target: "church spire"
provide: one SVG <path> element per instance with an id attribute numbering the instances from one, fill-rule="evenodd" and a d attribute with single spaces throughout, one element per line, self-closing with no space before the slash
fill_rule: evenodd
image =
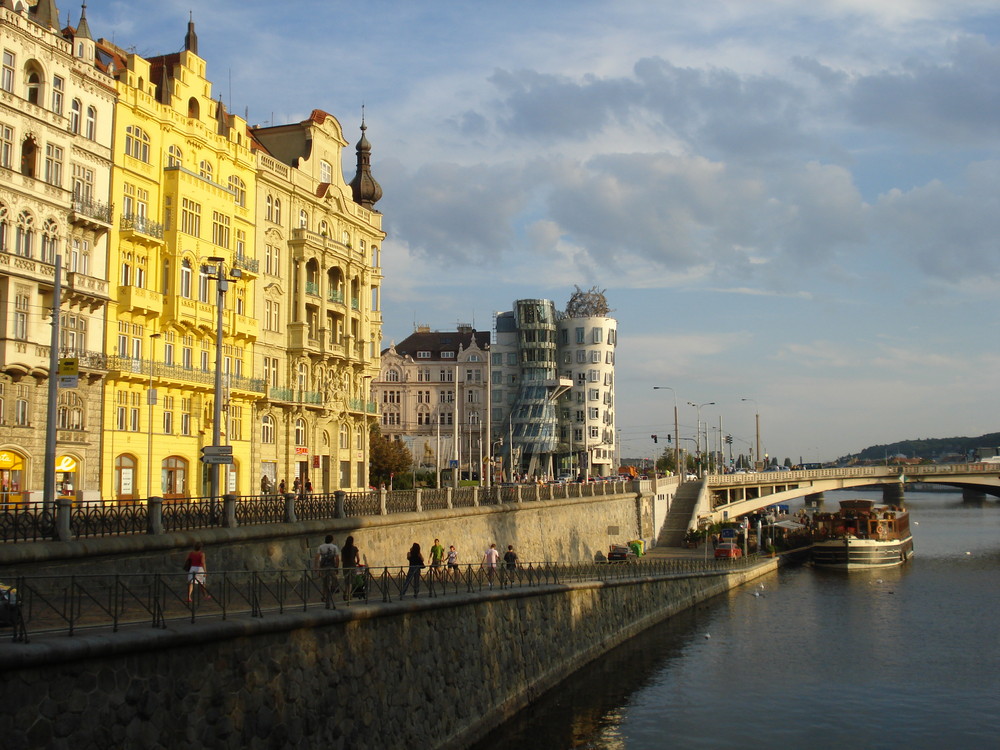
<path id="1" fill-rule="evenodd" d="M 354 201 L 366 208 L 373 209 L 375 204 L 382 198 L 382 189 L 372 176 L 370 168 L 371 148 L 365 134 L 367 128 L 364 119 L 364 110 L 362 106 L 362 120 L 360 128 L 363 133 L 356 147 L 357 157 L 357 172 L 350 184 Z"/>
<path id="2" fill-rule="evenodd" d="M 185 37 L 184 46 L 185 50 L 194 53 L 196 56 L 198 53 L 198 41 L 193 20 L 193 12 L 190 12 L 189 21 Z"/>
<path id="3" fill-rule="evenodd" d="M 82 5 L 80 20 L 75 33 L 75 37 L 79 39 L 86 39 L 91 40 L 93 39 L 86 16 L 86 1 Z"/>

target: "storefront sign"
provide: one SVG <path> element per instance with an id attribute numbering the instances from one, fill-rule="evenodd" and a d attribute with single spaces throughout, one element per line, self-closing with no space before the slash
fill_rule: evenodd
<path id="1" fill-rule="evenodd" d="M 56 472 L 76 472 L 78 465 L 76 459 L 70 456 L 61 456 L 57 459 L 55 468 Z"/>

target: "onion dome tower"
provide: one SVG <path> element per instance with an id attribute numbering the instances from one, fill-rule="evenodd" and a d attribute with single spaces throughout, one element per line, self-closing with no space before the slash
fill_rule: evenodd
<path id="1" fill-rule="evenodd" d="M 360 128 L 363 134 L 356 146 L 357 158 L 357 172 L 350 184 L 354 201 L 367 209 L 374 209 L 374 204 L 382 198 L 382 188 L 372 176 L 370 168 L 371 147 L 365 135 L 366 127 L 363 114 Z"/>

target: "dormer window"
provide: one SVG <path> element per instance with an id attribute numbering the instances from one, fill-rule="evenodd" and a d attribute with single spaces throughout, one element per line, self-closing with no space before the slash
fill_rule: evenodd
<path id="1" fill-rule="evenodd" d="M 441 351 L 441 359 L 454 359 L 456 356 L 456 352 L 452 351 Z"/>
<path id="2" fill-rule="evenodd" d="M 422 350 L 417 352 L 417 359 L 431 359 L 431 351 Z"/>

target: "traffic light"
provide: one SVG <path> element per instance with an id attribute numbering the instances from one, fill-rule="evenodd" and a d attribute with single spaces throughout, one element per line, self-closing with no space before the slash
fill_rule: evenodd
<path id="1" fill-rule="evenodd" d="M 658 443 L 658 436 L 655 434 L 651 435 L 651 437 L 654 442 L 654 443 Z"/>
<path id="2" fill-rule="evenodd" d="M 667 437 L 668 443 L 671 443 L 672 441 L 672 435 L 667 434 L 669 435 Z"/>
<path id="3" fill-rule="evenodd" d="M 732 435 L 726 435 L 725 438 L 725 443 L 730 445 L 733 443 L 733 439 Z"/>

